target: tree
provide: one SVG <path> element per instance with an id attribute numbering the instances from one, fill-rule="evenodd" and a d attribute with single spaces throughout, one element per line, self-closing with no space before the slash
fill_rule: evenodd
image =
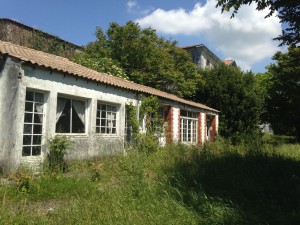
<path id="1" fill-rule="evenodd" d="M 119 66 L 118 62 L 114 61 L 113 59 L 109 57 L 109 54 L 107 46 L 105 45 L 106 41 L 105 36 L 101 30 L 99 30 L 96 34 L 97 39 L 102 41 L 100 46 L 100 41 L 95 43 L 89 43 L 84 49 L 84 51 L 79 53 L 74 56 L 73 60 L 77 63 L 94 70 L 101 72 L 107 73 L 127 80 L 129 79 L 127 76 L 125 71 Z"/>
<path id="2" fill-rule="evenodd" d="M 196 99 L 216 109 L 220 110 L 220 124 L 219 131 L 220 135 L 226 138 L 229 138 L 234 141 L 237 141 L 244 137 L 254 134 L 258 131 L 258 126 L 260 123 L 260 119 L 263 109 L 263 99 L 260 97 L 262 92 L 256 81 L 252 72 L 242 72 L 240 68 L 238 68 L 221 64 L 221 65 L 212 69 L 202 71 L 204 82 L 202 86 L 197 90 Z"/>
<path id="3" fill-rule="evenodd" d="M 105 58 L 110 59 L 124 70 L 129 80 L 175 94 L 182 97 L 190 96 L 194 94 L 196 89 L 196 84 L 194 80 L 199 78 L 194 65 L 191 60 L 189 54 L 176 46 L 176 42 L 168 41 L 158 36 L 152 28 L 141 29 L 139 25 L 129 20 L 124 27 L 112 22 L 105 34 L 100 28 L 96 28 L 96 34 L 97 40 L 89 44 L 86 48 L 85 54 L 82 58 L 95 61 L 102 60 L 101 58 Z"/>
<path id="4" fill-rule="evenodd" d="M 280 20 L 280 22 L 288 25 L 288 27 L 282 30 L 282 34 L 274 39 L 282 42 L 280 45 L 291 45 L 296 46 L 300 41 L 300 4 L 299 0 L 218 0 L 217 7 L 221 7 L 223 11 L 229 11 L 232 7 L 234 10 L 231 17 L 234 17 L 238 10 L 242 5 L 249 5 L 254 2 L 257 3 L 256 10 L 262 10 L 268 8 L 270 12 L 266 16 L 266 18 L 271 16 L 276 12 L 278 12 L 278 16 Z"/>
<path id="5" fill-rule="evenodd" d="M 271 75 L 271 85 L 269 89 L 269 93 L 270 97 L 267 100 L 267 111 L 268 119 L 271 124 L 273 128 L 275 133 L 282 134 L 296 135 L 299 142 L 300 138 L 300 71 L 300 47 L 290 47 L 287 53 L 278 52 L 274 55 L 273 59 L 277 61 L 277 63 L 273 64 L 268 67 L 268 71 Z"/>

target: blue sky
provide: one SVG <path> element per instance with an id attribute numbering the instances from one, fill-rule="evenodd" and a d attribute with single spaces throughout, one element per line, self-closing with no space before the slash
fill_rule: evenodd
<path id="1" fill-rule="evenodd" d="M 280 33 L 280 27 L 279 20 L 275 16 L 266 20 L 262 18 L 268 13 L 264 12 L 257 12 L 254 8 L 254 6 L 242 8 L 234 20 L 229 19 L 229 13 L 221 14 L 220 9 L 215 9 L 215 0 L 179 0 L 175 1 L 169 0 L 162 1 L 138 0 L 108 0 L 110 1 L 88 0 L 83 1 L 75 0 L 28 0 L 24 1 L 20 0 L 0 0 L 1 6 L 0 13 L 0 17 L 13 19 L 25 24 L 39 29 L 79 45 L 86 45 L 87 43 L 95 40 L 94 32 L 97 26 L 105 30 L 108 28 L 110 22 L 116 22 L 123 26 L 129 20 L 139 22 L 142 27 L 151 27 L 157 30 L 158 34 L 168 39 L 177 40 L 180 46 L 200 44 L 204 44 L 218 56 L 222 59 L 230 58 L 234 58 L 243 69 L 251 69 L 255 72 L 265 72 L 265 66 L 270 64 L 272 55 L 277 51 L 282 50 L 277 47 L 279 43 L 271 40 Z"/>

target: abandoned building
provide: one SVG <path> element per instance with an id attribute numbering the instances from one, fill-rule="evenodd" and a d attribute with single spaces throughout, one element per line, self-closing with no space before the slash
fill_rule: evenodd
<path id="1" fill-rule="evenodd" d="M 229 65 L 237 67 L 235 60 L 231 59 L 223 60 L 223 61 L 210 50 L 204 45 L 202 44 L 197 44 L 199 45 L 195 45 L 182 47 L 180 48 L 186 51 L 190 54 L 192 58 L 192 62 L 198 67 L 204 69 L 209 69 L 215 67 L 220 64 L 223 63 L 227 65 Z"/>
<path id="2" fill-rule="evenodd" d="M 167 124 L 164 137 L 160 138 L 161 143 L 174 142 L 200 144 L 213 139 L 218 129 L 218 111 L 202 104 L 186 100 L 165 92 L 118 78 L 108 74 L 100 73 L 77 64 L 65 58 L 0 40 L 0 166 L 4 171 L 15 170 L 20 164 L 39 165 L 47 156 L 46 142 L 56 135 L 66 135 L 74 142 L 72 150 L 68 151 L 67 159 L 83 159 L 106 154 L 112 154 L 119 151 L 123 151 L 124 141 L 126 134 L 126 105 L 132 103 L 138 109 L 145 96 L 157 96 L 161 108 L 162 116 Z M 144 125 L 140 124 L 142 131 Z"/>
<path id="3" fill-rule="evenodd" d="M 83 48 L 79 46 L 55 36 L 35 28 L 26 25 L 14 20 L 5 18 L 0 18 L 0 40 L 31 48 L 45 52 L 57 55 L 71 59 L 75 53 L 83 50 Z"/>

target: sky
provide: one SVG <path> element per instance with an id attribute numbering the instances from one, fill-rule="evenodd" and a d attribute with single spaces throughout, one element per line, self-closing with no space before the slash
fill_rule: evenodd
<path id="1" fill-rule="evenodd" d="M 266 71 L 265 67 L 272 62 L 271 58 L 278 51 L 284 51 L 283 48 L 278 47 L 279 42 L 271 40 L 281 34 L 281 25 L 276 15 L 265 19 L 264 18 L 268 11 L 259 11 L 255 10 L 255 4 L 242 7 L 234 18 L 230 19 L 231 12 L 221 13 L 221 9 L 215 7 L 217 0 L 166 0 L 162 1 L 154 0 L 65 0 L 0 0 L 0 18 L 9 18 L 51 34 L 78 45 L 83 46 L 88 43 L 96 40 L 95 33 L 96 27 L 100 27 L 105 31 L 111 22 L 115 22 L 120 25 L 124 25 L 130 20 L 137 22 L 143 28 L 151 27 L 157 31 L 158 35 L 164 37 L 168 40 L 174 40 L 178 41 L 178 46 L 187 46 L 199 44 L 203 44 L 221 59 L 235 59 L 238 65 L 244 70 L 251 70 L 256 73 Z"/>

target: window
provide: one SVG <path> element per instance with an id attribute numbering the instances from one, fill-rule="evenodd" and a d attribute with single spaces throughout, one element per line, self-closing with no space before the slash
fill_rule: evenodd
<path id="1" fill-rule="evenodd" d="M 85 116 L 86 102 L 81 100 L 76 100 L 62 97 L 58 97 L 57 100 L 56 122 L 56 133 L 85 133 Z"/>
<path id="2" fill-rule="evenodd" d="M 206 61 L 206 67 L 210 67 L 210 60 L 208 58 Z"/>
<path id="3" fill-rule="evenodd" d="M 102 104 L 98 103 L 97 106 L 96 125 L 96 133 L 107 134 L 115 134 L 117 133 L 116 129 L 117 121 L 117 106 L 106 104 Z"/>
<path id="4" fill-rule="evenodd" d="M 44 94 L 31 91 L 26 91 L 25 104 L 24 122 L 23 137 L 23 141 L 22 156 L 37 156 L 41 154 L 42 131 L 43 123 L 44 100 Z"/>
<path id="5" fill-rule="evenodd" d="M 198 122 L 197 113 L 195 112 L 186 111 L 182 110 L 180 114 L 180 132 L 181 142 L 192 143 L 197 143 L 197 132 Z"/>

